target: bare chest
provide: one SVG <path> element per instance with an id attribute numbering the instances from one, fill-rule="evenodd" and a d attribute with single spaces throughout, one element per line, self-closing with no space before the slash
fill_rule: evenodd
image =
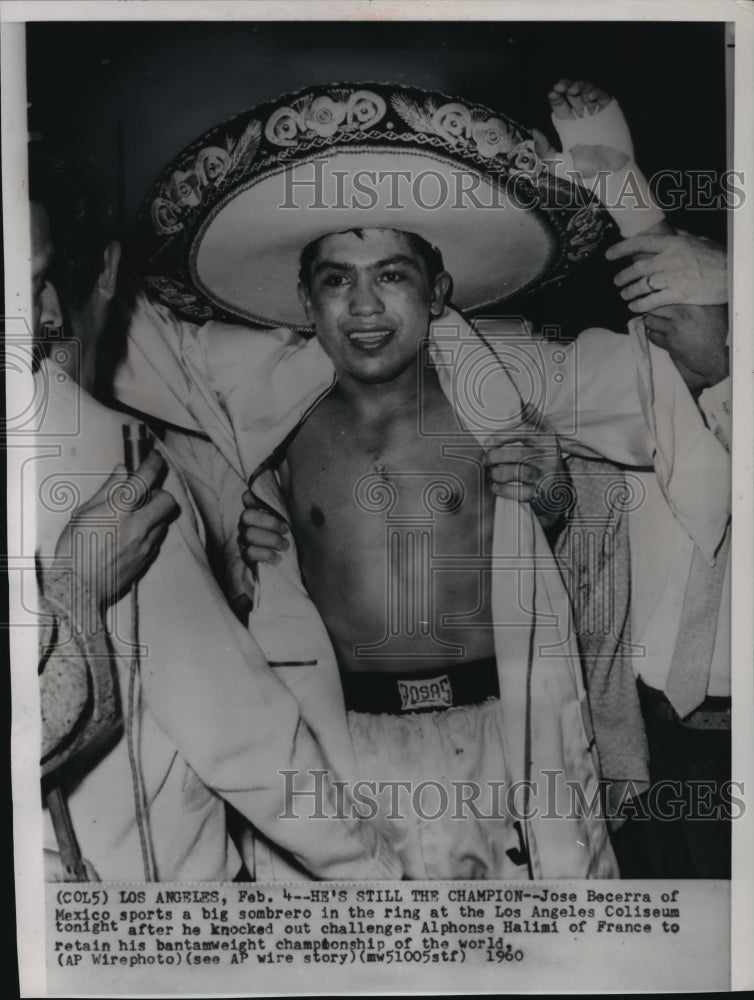
<path id="1" fill-rule="evenodd" d="M 493 499 L 485 484 L 485 474 L 479 442 L 447 419 L 422 425 L 416 414 L 405 414 L 385 427 L 365 429 L 341 420 L 338 411 L 314 413 L 295 438 L 287 454 L 285 484 L 291 516 L 299 547 L 332 545 L 335 532 L 339 537 L 336 548 L 359 541 L 372 545 L 384 540 L 385 527 L 432 528 L 432 542 L 436 552 L 479 555 L 491 530 Z"/>
<path id="2" fill-rule="evenodd" d="M 287 454 L 284 482 L 303 577 L 333 641 L 341 670 L 399 670 L 416 661 L 439 664 L 465 655 L 470 661 L 492 655 L 493 641 L 490 625 L 489 576 L 494 499 L 486 485 L 481 449 L 474 438 L 460 430 L 443 396 L 424 420 L 411 410 L 386 416 L 386 421 L 368 426 L 344 418 L 340 407 L 320 404 L 293 441 Z"/>

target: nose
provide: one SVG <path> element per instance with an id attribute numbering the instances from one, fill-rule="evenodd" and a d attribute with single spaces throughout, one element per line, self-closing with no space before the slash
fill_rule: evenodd
<path id="1" fill-rule="evenodd" d="M 53 285 L 48 281 L 42 290 L 40 298 L 40 311 L 39 322 L 42 327 L 47 326 L 60 327 L 63 323 L 63 316 L 57 293 Z"/>
<path id="2" fill-rule="evenodd" d="M 368 316 L 381 313 L 384 307 L 376 286 L 371 277 L 367 275 L 359 275 L 352 286 L 350 302 L 350 314 L 357 316 Z"/>

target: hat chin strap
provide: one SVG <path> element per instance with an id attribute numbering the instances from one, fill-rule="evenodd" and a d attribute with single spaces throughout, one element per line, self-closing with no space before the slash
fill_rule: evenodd
<path id="1" fill-rule="evenodd" d="M 635 162 L 633 144 L 628 126 L 618 102 L 613 98 L 606 107 L 592 114 L 585 110 L 584 116 L 564 119 L 552 115 L 552 121 L 560 139 L 563 150 L 562 156 L 550 161 L 553 173 L 563 179 L 574 180 L 599 197 L 624 236 L 632 236 L 651 227 L 665 218 L 664 212 L 652 201 L 647 180 Z M 595 173 L 584 176 L 583 163 L 585 157 L 590 157 L 595 162 Z"/>

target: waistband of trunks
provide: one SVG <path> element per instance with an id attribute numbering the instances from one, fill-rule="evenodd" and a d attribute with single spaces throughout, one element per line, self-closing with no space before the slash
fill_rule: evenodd
<path id="1" fill-rule="evenodd" d="M 644 683 L 641 678 L 637 678 L 637 685 L 643 710 L 654 717 L 682 728 L 699 729 L 729 729 L 731 720 L 731 698 L 722 696 L 707 696 L 700 706 L 684 719 L 680 718 L 664 693 Z"/>
<path id="2" fill-rule="evenodd" d="M 341 675 L 346 706 L 349 711 L 374 714 L 402 714 L 443 710 L 453 707 L 480 704 L 492 697 L 499 697 L 497 665 L 495 656 L 431 671 L 387 672 L 357 672 Z"/>

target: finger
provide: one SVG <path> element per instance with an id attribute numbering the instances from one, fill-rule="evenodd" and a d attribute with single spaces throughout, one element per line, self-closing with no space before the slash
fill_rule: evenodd
<path id="1" fill-rule="evenodd" d="M 641 296 L 645 296 L 662 291 L 666 291 L 664 287 L 659 286 L 658 282 L 660 280 L 656 274 L 649 274 L 628 285 L 621 290 L 620 295 L 624 300 L 629 301 Z"/>
<path id="2" fill-rule="evenodd" d="M 290 547 L 290 543 L 288 539 L 276 533 L 255 528 L 248 528 L 239 534 L 240 544 L 248 546 L 252 545 L 258 548 L 268 548 L 280 551 L 286 550 Z"/>
<path id="3" fill-rule="evenodd" d="M 554 115 L 558 118 L 569 118 L 573 117 L 570 105 L 565 95 L 566 90 L 570 85 L 570 81 L 566 79 L 561 79 L 556 83 L 548 94 L 548 98 Z"/>
<path id="4" fill-rule="evenodd" d="M 634 261 L 615 275 L 613 281 L 616 286 L 621 287 L 645 278 L 657 272 L 657 261 L 656 257 L 643 257 Z"/>
<path id="5" fill-rule="evenodd" d="M 673 332 L 672 324 L 667 320 L 652 313 L 647 313 L 644 318 L 644 325 L 648 335 L 651 334 L 666 338 Z"/>
<path id="6" fill-rule="evenodd" d="M 536 487 L 532 485 L 518 482 L 519 483 L 501 484 L 491 484 L 491 491 L 499 497 L 525 503 L 532 502 L 536 496 Z"/>
<path id="7" fill-rule="evenodd" d="M 136 494 L 139 499 L 143 498 L 157 483 L 165 474 L 167 470 L 167 464 L 162 454 L 155 447 L 150 452 L 135 471 L 131 474 L 130 479 L 133 483 Z"/>
<path id="8" fill-rule="evenodd" d="M 286 522 L 280 518 L 272 514 L 253 508 L 248 508 L 242 512 L 239 521 L 239 528 L 253 528 L 257 527 L 268 531 L 283 534 L 289 530 Z"/>
<path id="9" fill-rule="evenodd" d="M 530 452 L 530 448 L 519 438 L 493 447 L 484 452 L 482 456 L 483 465 L 492 466 L 503 463 L 509 463 L 516 464 L 525 458 Z"/>
<path id="10" fill-rule="evenodd" d="M 544 471 L 538 464 L 525 462 L 513 464 L 498 465 L 489 469 L 489 478 L 491 482 L 500 483 L 520 482 L 529 484 L 537 482 L 543 477 Z"/>
<path id="11" fill-rule="evenodd" d="M 668 349 L 668 340 L 664 335 L 655 330 L 646 327 L 647 336 L 648 340 L 653 344 L 666 350 Z"/>
<path id="12" fill-rule="evenodd" d="M 242 496 L 242 500 L 244 507 L 252 509 L 257 509 L 257 504 L 255 499 L 251 492 L 247 488 L 244 492 Z"/>
<path id="13" fill-rule="evenodd" d="M 635 313 L 648 313 L 660 307 L 671 304 L 671 296 L 668 290 L 663 290 L 646 295 L 629 302 L 628 305 L 629 310 Z"/>
<path id="14" fill-rule="evenodd" d="M 674 238 L 669 235 L 653 234 L 655 235 L 641 235 L 627 238 L 609 247 L 605 253 L 605 257 L 609 260 L 614 260 L 640 253 L 649 254 L 658 253 L 668 248 L 668 240 Z"/>
<path id="15" fill-rule="evenodd" d="M 179 512 L 179 507 L 174 497 L 164 490 L 156 489 L 151 492 L 149 501 L 130 516 L 142 518 L 150 529 L 154 526 L 172 521 Z"/>
<path id="16" fill-rule="evenodd" d="M 556 118 L 563 119 L 573 118 L 573 114 L 569 103 L 565 96 L 552 91 L 548 96 L 552 111 Z"/>
<path id="17" fill-rule="evenodd" d="M 167 532 L 166 528 L 156 530 L 143 538 L 140 543 L 138 568 L 133 568 L 122 577 L 120 563 L 116 564 L 115 573 L 116 571 L 114 593 L 120 595 L 126 593 L 136 581 L 142 578 L 159 554 L 161 545 Z"/>
<path id="18" fill-rule="evenodd" d="M 585 104 L 583 95 L 585 90 L 589 85 L 584 81 L 575 81 L 567 90 L 567 98 L 572 110 L 577 117 L 583 117 Z"/>
<path id="19" fill-rule="evenodd" d="M 246 546 L 241 552 L 244 562 L 251 567 L 258 563 L 266 563 L 272 565 L 279 563 L 281 558 L 280 553 L 273 549 L 253 546 Z"/>
<path id="20" fill-rule="evenodd" d="M 504 464 L 514 465 L 524 463 L 529 463 L 549 460 L 557 451 L 557 442 L 556 438 L 544 434 L 536 438 L 522 438 L 520 443 L 516 443 L 500 445 L 490 449 L 483 455 L 483 464 L 489 467 Z"/>
<path id="21" fill-rule="evenodd" d="M 600 110 L 604 109 L 612 100 L 612 95 L 605 91 L 600 91 L 600 95 L 597 99 L 597 104 Z"/>
<path id="22" fill-rule="evenodd" d="M 151 528 L 144 538 L 143 543 L 144 548 L 149 552 L 152 559 L 157 553 L 162 543 L 167 535 L 169 527 L 168 523 L 163 521 Z"/>
<path id="23" fill-rule="evenodd" d="M 588 85 L 583 94 L 583 98 L 588 111 L 593 114 L 605 107 L 612 97 L 604 90 L 594 85 Z"/>

